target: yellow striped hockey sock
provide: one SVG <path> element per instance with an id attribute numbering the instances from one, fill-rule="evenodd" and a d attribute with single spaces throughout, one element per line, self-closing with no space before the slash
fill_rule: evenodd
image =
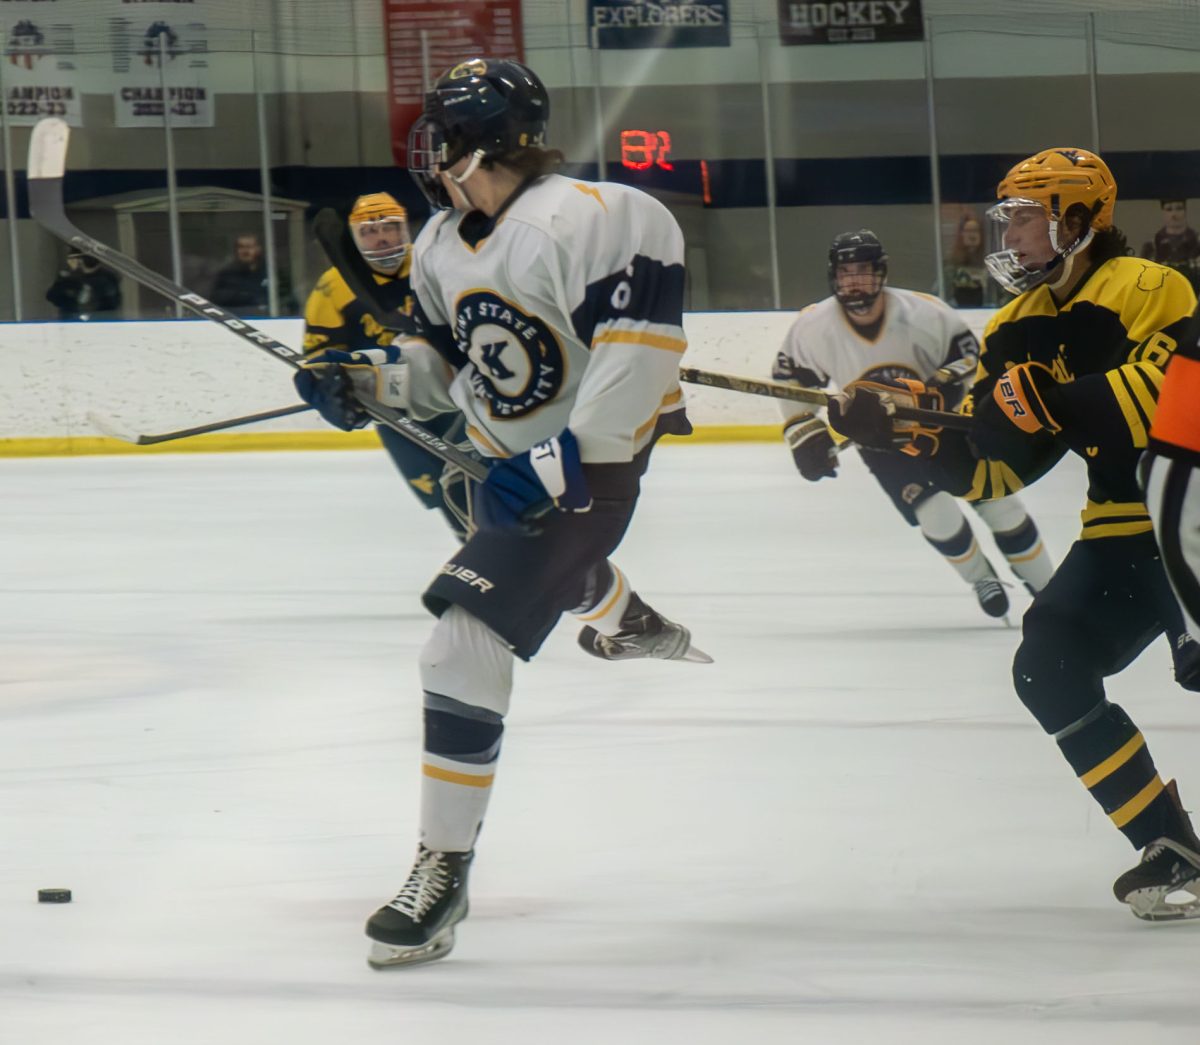
<path id="1" fill-rule="evenodd" d="M 1142 734 L 1120 706 L 1104 701 L 1087 715 L 1058 733 L 1055 738 L 1061 750 L 1081 781 L 1116 826 L 1136 848 L 1143 848 L 1167 831 L 1170 820 L 1170 802 Z"/>

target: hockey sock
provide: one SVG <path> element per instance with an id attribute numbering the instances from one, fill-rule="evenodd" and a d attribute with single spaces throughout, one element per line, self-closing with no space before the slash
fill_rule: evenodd
<path id="1" fill-rule="evenodd" d="M 614 564 L 607 561 L 604 565 L 609 576 L 608 584 L 596 584 L 594 597 L 586 607 L 572 611 L 577 620 L 603 635 L 610 636 L 616 635 L 621 629 L 621 620 L 629 604 L 632 593 L 628 580 Z"/>
<path id="2" fill-rule="evenodd" d="M 1079 778 L 1119 830 L 1139 849 L 1167 833 L 1174 820 L 1172 805 L 1141 733 L 1120 706 L 1104 701 L 1083 717 L 1054 735 L 1060 749 Z"/>
<path id="3" fill-rule="evenodd" d="M 441 616 L 421 653 L 420 666 L 424 697 L 424 744 L 421 797 L 420 840 L 429 849 L 448 853 L 472 850 L 490 798 L 512 683 L 512 654 L 495 632 L 461 608 L 453 605 Z"/>
<path id="4" fill-rule="evenodd" d="M 953 498 L 944 492 L 938 492 L 916 506 L 915 514 L 923 536 L 946 560 L 969 585 L 993 575 L 992 568 L 983 554 L 965 518 Z"/>
<path id="5" fill-rule="evenodd" d="M 1036 525 L 1017 498 L 1012 496 L 995 501 L 981 502 L 972 505 L 992 531 L 998 548 L 1005 556 L 1013 572 L 1034 592 L 1040 591 L 1049 581 L 1055 569 Z"/>

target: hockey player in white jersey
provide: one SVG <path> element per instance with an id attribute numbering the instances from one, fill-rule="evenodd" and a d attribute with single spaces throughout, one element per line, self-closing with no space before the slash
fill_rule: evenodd
<path id="1" fill-rule="evenodd" d="M 514 60 L 478 59 L 458 64 L 438 79 L 409 138 L 409 170 L 436 209 L 415 243 L 412 276 L 422 340 L 407 340 L 335 373 L 418 420 L 452 410 L 462 410 L 473 446 L 494 463 L 472 502 L 477 530 L 437 575 L 422 598 L 438 620 L 420 658 L 425 720 L 420 839 L 416 863 L 399 894 L 367 921 L 373 967 L 407 965 L 444 957 L 454 943 L 454 928 L 467 914 L 467 874 L 491 790 L 510 698 L 514 657 L 531 659 L 564 611 L 581 611 L 588 619 L 592 652 L 612 660 L 624 650 L 661 658 L 708 659 L 690 649 L 687 631 L 649 610 L 607 560 L 630 523 L 652 447 L 663 433 L 690 433 L 678 380 L 679 360 L 686 347 L 682 326 L 684 278 L 682 233 L 668 211 L 649 196 L 622 185 L 574 180 L 556 174 L 562 154 L 544 148 L 549 96 L 535 73 Z M 355 405 L 322 380 L 318 408 L 337 424 Z"/>
<path id="2" fill-rule="evenodd" d="M 775 360 L 773 379 L 838 390 L 856 381 L 890 383 L 911 379 L 939 388 L 949 410 L 959 406 L 976 375 L 979 344 L 963 320 L 947 304 L 921 293 L 887 287 L 887 257 L 878 238 L 867 229 L 837 235 L 829 249 L 828 272 L 831 296 L 801 311 Z M 908 523 L 919 527 L 924 537 L 973 589 L 981 607 L 989 616 L 1003 617 L 1009 609 L 1008 597 L 993 568 L 981 550 L 957 501 L 937 486 L 924 459 L 859 448 L 862 459 Z M 1054 569 L 1035 524 L 1016 496 L 972 505 L 993 532 L 998 547 L 1031 593 L 1045 586 Z M 803 478 L 813 481 L 838 475 L 836 444 L 825 421 L 797 403 L 781 400 L 785 438 Z"/>

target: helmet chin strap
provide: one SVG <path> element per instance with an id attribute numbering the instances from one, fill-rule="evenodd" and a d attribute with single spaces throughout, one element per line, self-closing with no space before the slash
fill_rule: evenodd
<path id="1" fill-rule="evenodd" d="M 453 182 L 472 209 L 480 209 L 471 198 L 464 183 L 477 171 L 484 156 L 484 150 L 478 149 L 471 154 L 470 162 L 460 175 L 454 175 L 447 172 L 449 178 Z"/>
<path id="2" fill-rule="evenodd" d="M 1058 254 L 1062 261 L 1058 278 L 1046 281 L 1048 288 L 1053 291 L 1059 290 L 1066 286 L 1074 276 L 1077 265 L 1079 252 L 1089 245 L 1094 236 L 1094 230 L 1090 226 L 1086 233 L 1081 237 L 1067 250 Z M 1058 223 L 1054 223 L 1055 227 L 1051 233 L 1056 235 Z"/>

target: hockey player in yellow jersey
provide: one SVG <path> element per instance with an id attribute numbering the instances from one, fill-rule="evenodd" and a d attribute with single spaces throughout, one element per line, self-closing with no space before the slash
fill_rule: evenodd
<path id="1" fill-rule="evenodd" d="M 408 328 L 399 333 L 413 334 L 416 327 L 410 278 L 412 242 L 406 209 L 390 194 L 381 191 L 356 198 L 347 221 L 357 249 L 372 270 L 378 301 L 395 315 L 408 319 Z M 356 297 L 337 268 L 331 266 L 322 274 L 305 304 L 304 350 L 307 357 L 331 350 L 353 353 L 391 344 L 398 332 L 380 325 L 372 316 L 366 304 Z M 440 509 L 459 538 L 466 536 L 462 486 L 445 487 L 441 481 L 446 466 L 436 457 L 390 428 L 378 425 L 379 438 L 410 489 L 427 509 Z M 461 437 L 463 425 L 460 413 L 452 411 L 426 419 L 422 424 L 439 437 L 453 441 Z"/>
<path id="2" fill-rule="evenodd" d="M 998 186 L 999 203 L 987 213 L 1002 242 L 987 260 L 989 271 L 1015 298 L 997 312 L 985 331 L 971 432 L 965 437 L 942 432 L 933 458 L 951 491 L 985 498 L 1004 496 L 1042 475 L 1069 451 L 1086 461 L 1089 482 L 1080 538 L 1026 613 L 1012 672 L 1018 695 L 1046 732 L 1053 736 L 1073 771 L 1116 826 L 1143 855 L 1142 862 L 1117 880 L 1113 891 L 1141 918 L 1156 921 L 1200 916 L 1200 901 L 1173 903 L 1181 882 L 1196 884 L 1200 868 L 1177 853 L 1200 854 L 1200 847 L 1174 785 L 1161 779 L 1142 734 L 1122 708 L 1106 699 L 1103 679 L 1121 671 L 1164 631 L 1170 639 L 1177 680 L 1187 688 L 1200 688 L 1197 644 L 1189 638 L 1166 577 L 1136 475 L 1137 460 L 1146 448 L 1164 370 L 1184 333 L 1197 301 L 1186 278 L 1166 267 L 1129 256 L 1124 236 L 1113 223 L 1117 186 L 1103 159 L 1083 149 L 1053 147 L 1014 165 Z M 897 396 L 853 391 L 829 409 L 832 427 L 868 445 L 895 445 L 889 411 Z"/>

